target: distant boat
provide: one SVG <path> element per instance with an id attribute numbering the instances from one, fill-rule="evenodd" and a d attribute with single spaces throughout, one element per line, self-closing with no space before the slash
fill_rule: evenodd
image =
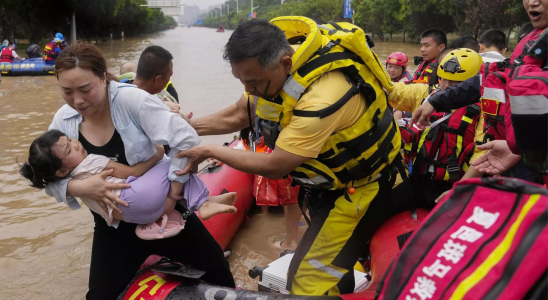
<path id="1" fill-rule="evenodd" d="M 23 61 L 16 59 L 11 63 L 7 62 L 0 62 L 0 71 L 3 76 L 23 76 L 46 75 L 54 75 L 54 65 L 50 64 L 46 64 L 42 58 L 29 58 Z"/>

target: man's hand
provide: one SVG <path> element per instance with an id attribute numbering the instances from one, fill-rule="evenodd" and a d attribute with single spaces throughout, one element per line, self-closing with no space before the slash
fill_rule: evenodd
<path id="1" fill-rule="evenodd" d="M 180 110 L 180 108 L 178 104 L 165 99 L 164 98 L 164 103 L 169 107 L 171 112 L 175 111 L 179 112 Z"/>
<path id="2" fill-rule="evenodd" d="M 413 112 L 412 117 L 409 124 L 413 124 L 417 123 L 419 125 L 425 126 L 429 126 L 431 122 L 427 121 L 431 114 L 435 112 L 435 110 L 433 106 L 426 100 L 424 103 Z"/>
<path id="3" fill-rule="evenodd" d="M 224 163 L 216 159 L 212 158 L 208 159 L 207 158 L 207 162 L 210 164 L 214 164 L 218 167 L 222 166 L 223 164 Z"/>
<path id="4" fill-rule="evenodd" d="M 483 150 L 489 150 L 489 152 L 479 158 L 472 163 L 476 170 L 485 173 L 492 175 L 497 175 L 503 172 L 508 170 L 518 163 L 522 156 L 513 154 L 505 140 L 497 140 L 481 145 L 477 145 L 478 149 Z"/>
<path id="5" fill-rule="evenodd" d="M 192 124 L 190 120 L 193 116 L 193 112 L 191 112 L 186 115 L 179 110 L 172 110 L 169 112 L 176 113 L 180 114 L 182 118 L 186 121 L 192 126 Z"/>
<path id="6" fill-rule="evenodd" d="M 180 151 L 176 156 L 179 158 L 187 157 L 188 161 L 187 165 L 183 170 L 179 171 L 175 171 L 175 174 L 179 175 L 183 175 L 189 173 L 195 165 L 197 167 L 199 164 L 210 157 L 206 152 L 208 152 L 208 148 L 211 145 L 203 145 L 201 146 L 196 146 L 184 151 Z"/>

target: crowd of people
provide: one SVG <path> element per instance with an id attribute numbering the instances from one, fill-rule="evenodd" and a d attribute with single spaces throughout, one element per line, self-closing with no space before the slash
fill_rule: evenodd
<path id="1" fill-rule="evenodd" d="M 368 243 L 377 228 L 391 216 L 411 208 L 433 209 L 458 180 L 502 175 L 540 184 L 548 182 L 548 114 L 547 85 L 529 109 L 523 109 L 528 95 L 508 94 L 504 89 L 519 77 L 525 86 L 540 77 L 547 78 L 548 0 L 523 0 L 534 29 L 523 33 L 510 59 L 505 59 L 506 35 L 497 29 L 484 32 L 478 41 L 468 35 L 458 38 L 449 46 L 445 32 L 429 28 L 420 36 L 421 57 L 413 59 L 418 66 L 413 75 L 407 71 L 409 59 L 403 52 L 390 53 L 383 68 L 375 54 L 369 50 L 364 32 L 347 22 L 319 26 L 319 33 L 302 34 L 303 28 L 317 28 L 312 20 L 302 17 L 284 17 L 266 21 L 255 18 L 236 27 L 225 47 L 224 57 L 230 64 L 234 76 L 245 86 L 237 103 L 211 115 L 194 118 L 179 107 L 178 95 L 170 81 L 173 65 L 171 53 L 158 46 L 150 46 L 142 53 L 138 63 L 123 64 L 118 77 L 108 73 L 104 56 L 95 46 L 81 42 L 62 47 L 55 37 L 46 55 L 56 56 L 55 70 L 66 104 L 57 112 L 47 132 L 35 140 L 20 173 L 34 185 L 73 209 L 79 208 L 76 196 L 91 208 L 95 222 L 88 299 L 116 299 L 143 262 L 151 254 L 162 255 L 205 271 L 202 280 L 229 288 L 236 285 L 222 251 L 193 211 L 200 210 L 206 216 L 236 211 L 232 204 L 237 195 L 209 197 L 204 185 L 191 171 L 207 158 L 257 176 L 256 187 L 271 179 L 281 192 L 293 187 L 280 199 L 257 199 L 261 204 L 286 206 L 287 238 L 276 246 L 295 250 L 288 272 L 287 290 L 296 295 L 335 295 L 354 292 L 354 264 L 368 253 Z M 200 145 L 199 136 L 239 132 L 248 149 L 263 151 L 246 151 L 214 145 Z M 295 238 L 301 204 L 305 203 L 310 222 L 300 242 Z M 509 115 L 512 100 L 521 106 Z M 168 230 L 170 238 L 155 237 Z M 404 182 L 394 187 L 398 175 Z"/>

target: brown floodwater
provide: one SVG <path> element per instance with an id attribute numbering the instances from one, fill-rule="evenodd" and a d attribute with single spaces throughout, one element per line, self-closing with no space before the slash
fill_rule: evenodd
<path id="1" fill-rule="evenodd" d="M 25 161 L 31 141 L 47 129 L 57 109 L 64 104 L 55 76 L 25 77 L 7 77 L 3 76 L 0 86 L 0 299 L 83 299 L 86 293 L 91 251 L 93 220 L 89 210 L 84 208 L 74 211 L 30 186 L 18 173 L 17 161 Z M 110 71 L 117 74 L 119 66 L 124 62 L 137 60 L 140 53 L 147 45 L 156 44 L 167 48 L 174 55 L 174 74 L 171 80 L 177 89 L 184 111 L 191 111 L 198 117 L 217 111 L 235 102 L 243 91 L 241 84 L 231 74 L 230 67 L 222 58 L 223 48 L 232 32 L 216 33 L 214 29 L 177 27 L 176 29 L 141 37 L 99 44 L 107 59 Z M 267 214 L 256 212 L 251 214 L 250 220 L 243 225 L 230 246 L 234 253 L 228 258 L 238 286 L 247 289 L 257 289 L 257 281 L 249 278 L 246 271 L 255 266 L 265 266 L 279 256 L 279 250 L 272 247 L 272 243 L 283 238 L 285 227 L 282 209 L 275 209 Z M 418 44 L 382 43 L 377 41 L 374 49 L 383 61 L 390 52 L 399 51 L 407 53 L 411 61 L 413 56 L 420 54 Z M 233 134 L 202 138 L 202 143 L 213 143 L 220 144 L 231 139 Z M 306 226 L 299 228 L 300 236 L 304 233 Z"/>

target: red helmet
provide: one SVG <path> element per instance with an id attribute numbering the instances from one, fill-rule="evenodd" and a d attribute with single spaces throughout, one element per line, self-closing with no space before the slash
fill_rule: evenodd
<path id="1" fill-rule="evenodd" d="M 404 67 L 405 68 L 407 67 L 408 63 L 408 58 L 405 53 L 399 52 L 394 52 L 389 55 L 387 59 L 386 64 L 391 64 Z"/>

